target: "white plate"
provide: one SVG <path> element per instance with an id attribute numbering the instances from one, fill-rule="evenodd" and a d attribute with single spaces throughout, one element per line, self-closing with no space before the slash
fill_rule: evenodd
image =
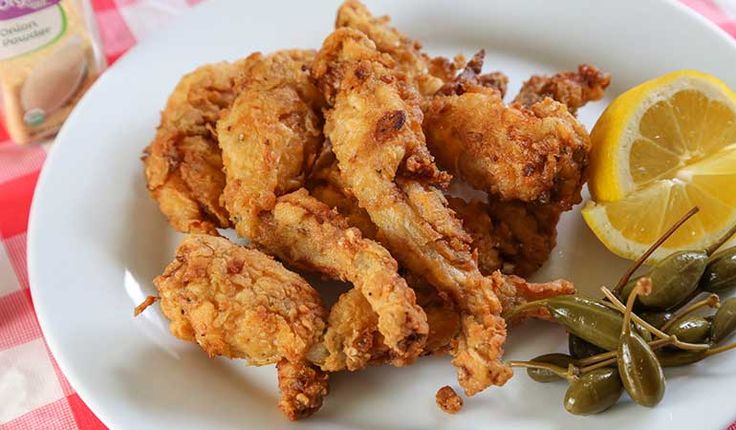
<path id="1" fill-rule="evenodd" d="M 288 47 L 318 47 L 333 25 L 337 2 L 242 2 L 234 0 L 207 3 L 181 18 L 177 25 L 138 46 L 111 68 L 79 104 L 60 134 L 42 174 L 35 197 L 29 231 L 29 269 L 34 302 L 46 339 L 66 376 L 92 410 L 113 429 L 285 428 L 289 425 L 276 408 L 277 392 L 273 367 L 247 368 L 242 362 L 208 358 L 198 347 L 172 338 L 157 307 L 134 320 L 132 308 L 154 290 L 151 281 L 171 258 L 178 236 L 172 232 L 145 191 L 139 155 L 152 136 L 167 95 L 183 73 L 202 63 L 242 57 L 255 50 L 268 51 Z M 449 1 L 376 1 L 368 4 L 376 14 L 390 13 L 401 30 L 423 41 L 430 52 L 444 54 L 488 49 L 487 66 L 508 72 L 513 82 L 511 93 L 532 73 L 566 70 L 586 61 L 614 74 L 609 96 L 663 72 L 691 67 L 718 75 L 736 88 L 736 45 L 723 33 L 679 4 L 656 0 L 538 0 L 453 2 Z M 446 357 L 431 358 L 404 369 L 384 367 L 331 377 L 332 392 L 319 414 L 298 424 L 304 429 L 511 428 L 540 429 L 608 427 L 645 428 L 723 428 L 736 417 L 733 390 L 736 385 L 736 354 L 714 357 L 706 364 L 669 372 L 668 392 L 662 404 L 651 411 L 626 400 L 602 416 L 581 418 L 566 414 L 560 406 L 565 388 L 559 384 L 536 385 L 521 372 L 502 389 L 492 388 L 469 400 L 461 414 L 447 417 L 434 405 L 434 392 L 445 383 L 455 385 L 454 371 Z M 576 211 L 565 215 L 560 230 L 559 244 L 547 266 L 536 278 L 569 277 L 584 291 L 593 292 L 601 284 L 612 284 L 625 265 L 595 241 Z M 534 323 L 514 330 L 508 345 L 509 358 L 522 359 L 564 347 L 563 332 L 550 324 Z M 590 127 L 604 106 L 603 102 L 584 108 L 581 118 Z"/>

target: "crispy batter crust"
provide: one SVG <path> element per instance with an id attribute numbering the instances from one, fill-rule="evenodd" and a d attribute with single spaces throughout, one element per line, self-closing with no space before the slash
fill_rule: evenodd
<path id="1" fill-rule="evenodd" d="M 170 321 L 170 330 L 177 338 L 198 343 L 212 357 L 220 355 L 232 358 L 243 358 L 253 365 L 273 364 L 284 358 L 298 362 L 320 338 L 325 328 L 326 313 L 317 292 L 299 276 L 259 251 L 238 246 L 223 238 L 205 235 L 190 235 L 182 241 L 176 252 L 176 257 L 154 281 L 159 292 L 162 312 Z"/>
<path id="2" fill-rule="evenodd" d="M 278 382 L 280 393 L 279 407 L 289 420 L 293 421 L 310 416 L 320 408 L 329 391 L 328 380 L 328 374 L 311 364 L 305 361 L 293 362 L 283 359 L 277 363 Z"/>
<path id="3" fill-rule="evenodd" d="M 385 248 L 373 241 L 363 238 L 358 229 L 350 229 L 343 218 L 302 189 L 287 193 L 303 184 L 322 140 L 320 122 L 316 110 L 321 99 L 308 79 L 307 67 L 313 56 L 312 52 L 283 51 L 256 60 L 261 65 L 253 68 L 262 72 L 248 74 L 243 82 L 243 91 L 217 125 L 227 179 L 223 200 L 232 217 L 238 234 L 251 240 L 263 249 L 296 267 L 319 272 L 334 278 L 351 282 L 366 298 L 378 315 L 378 326 L 387 344 L 406 365 L 420 354 L 428 329 L 424 313 L 415 301 L 414 293 L 397 273 L 397 264 Z"/>
<path id="4" fill-rule="evenodd" d="M 590 101 L 600 100 L 604 95 L 605 89 L 610 85 L 610 74 L 604 73 L 593 66 L 585 64 L 579 66 L 577 72 L 563 72 L 551 76 L 535 75 L 525 82 L 514 100 L 515 105 L 530 107 L 548 97 L 565 105 L 572 114 Z"/>
<path id="5" fill-rule="evenodd" d="M 143 160 L 147 185 L 150 193 L 174 229 L 183 232 L 217 234 L 216 228 L 229 226 L 228 214 L 219 201 L 225 182 L 215 128 L 215 124 L 221 111 L 230 105 L 235 96 L 235 78 L 247 65 L 247 60 L 235 63 L 220 63 L 203 66 L 184 76 L 173 91 L 161 116 L 161 121 L 154 139 L 144 151 Z"/>
<path id="6" fill-rule="evenodd" d="M 378 52 L 374 43 L 361 32 L 344 28 L 337 30 L 326 39 L 313 65 L 312 73 L 333 109 L 326 112 L 325 133 L 332 143 L 342 176 L 351 191 L 379 229 L 379 237 L 407 268 L 426 277 L 432 284 L 449 294 L 461 310 L 462 330 L 452 351 L 460 382 L 467 393 L 472 395 L 491 385 L 502 385 L 511 375 L 511 370 L 500 360 L 506 333 L 505 321 L 500 317 L 501 304 L 478 270 L 469 247 L 470 239 L 447 206 L 446 200 L 433 184 L 446 183 L 448 177 L 436 168 L 426 147 L 421 129 L 422 116 L 419 98 L 401 74 L 393 73 L 394 62 L 391 58 Z"/>
<path id="7" fill-rule="evenodd" d="M 314 56 L 314 52 L 306 50 L 285 50 L 266 56 L 257 53 L 250 56 L 251 67 L 241 78 L 242 90 L 233 103 L 231 108 L 225 111 L 217 125 L 219 144 L 223 152 L 226 181 L 222 202 L 231 213 L 231 217 L 239 234 L 252 239 L 260 223 L 259 215 L 272 210 L 278 196 L 299 189 L 305 181 L 304 172 L 309 170 L 322 141 L 322 120 L 317 112 L 321 104 L 321 96 L 310 82 L 307 69 Z"/>
<path id="8" fill-rule="evenodd" d="M 475 188 L 488 192 L 492 198 L 540 203 L 554 202 L 566 210 L 581 200 L 580 190 L 585 180 L 585 170 L 591 145 L 589 136 L 582 125 L 568 112 L 565 106 L 550 99 L 545 99 L 527 109 L 520 109 L 505 105 L 495 90 L 477 87 L 460 95 L 438 96 L 431 101 L 424 122 L 424 128 L 430 148 L 441 164 Z"/>
<path id="9" fill-rule="evenodd" d="M 336 19 L 335 28 L 351 28 L 366 34 L 375 44 L 378 50 L 389 55 L 395 59 L 398 70 L 406 74 L 408 79 L 414 83 L 421 94 L 427 96 L 434 94 L 446 81 L 452 79 L 462 61 L 462 57 L 458 57 L 456 61 L 450 61 L 441 57 L 431 58 L 422 51 L 421 43 L 408 37 L 389 25 L 390 18 L 386 16 L 382 17 L 374 17 L 362 3 L 356 0 L 346 0 L 338 10 Z"/>
<path id="10" fill-rule="evenodd" d="M 456 393 L 452 387 L 448 386 L 442 386 L 437 392 L 435 398 L 437 404 L 442 411 L 449 414 L 456 414 L 463 408 L 463 399 Z"/>

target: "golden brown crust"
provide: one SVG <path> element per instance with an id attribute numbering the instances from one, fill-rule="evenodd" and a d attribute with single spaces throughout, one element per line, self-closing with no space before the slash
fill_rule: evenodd
<path id="1" fill-rule="evenodd" d="M 320 408 L 329 391 L 328 380 L 328 374 L 305 361 L 293 362 L 283 359 L 277 363 L 278 384 L 280 391 L 279 407 L 289 420 L 293 421 L 310 416 Z"/>
<path id="2" fill-rule="evenodd" d="M 585 170 L 591 145 L 587 132 L 567 110 L 565 106 L 547 98 L 527 109 L 519 109 L 505 105 L 496 91 L 483 88 L 476 88 L 461 95 L 437 96 L 430 103 L 424 122 L 429 147 L 442 165 L 477 189 L 487 191 L 494 199 L 544 203 L 553 202 L 566 210 L 581 200 L 580 190 L 585 180 Z"/>
<path id="3" fill-rule="evenodd" d="M 557 226 L 562 210 L 559 206 L 553 203 L 543 204 L 535 204 L 515 201 L 505 202 L 494 201 L 487 205 L 487 211 L 491 218 L 494 226 L 493 231 L 494 240 L 498 243 L 498 250 L 504 265 L 501 269 L 506 273 L 527 277 L 533 274 L 545 263 L 556 244 Z"/>
<path id="4" fill-rule="evenodd" d="M 485 74 L 481 73 L 485 56 L 485 50 L 480 50 L 470 60 L 458 76 L 447 79 L 445 84 L 436 92 L 432 95 L 461 95 L 467 91 L 471 91 L 478 87 L 495 90 L 502 99 L 507 92 L 508 82 L 508 77 L 503 73 L 498 71 Z"/>
<path id="5" fill-rule="evenodd" d="M 421 274 L 435 286 L 450 295 L 461 310 L 463 328 L 452 352 L 460 383 L 468 394 L 472 395 L 491 385 L 502 385 L 512 374 L 500 359 L 506 334 L 505 321 L 500 317 L 501 305 L 478 270 L 469 247 L 470 238 L 449 209 L 442 193 L 431 185 L 443 182 L 437 178 L 447 177 L 437 169 L 426 147 L 421 128 L 422 116 L 420 99 L 402 75 L 393 71 L 393 61 L 376 50 L 376 45 L 361 32 L 341 27 L 326 39 L 313 65 L 312 73 L 333 109 L 327 111 L 325 133 L 332 143 L 342 176 L 351 191 L 379 229 L 379 238 L 409 270 Z"/>
<path id="6" fill-rule="evenodd" d="M 309 80 L 307 69 L 314 56 L 314 52 L 305 50 L 283 50 L 267 56 L 253 54 L 248 59 L 252 67 L 240 78 L 242 89 L 230 108 L 224 112 L 217 127 L 227 181 L 221 200 L 232 215 L 233 222 L 240 236 L 252 238 L 259 223 L 259 213 L 272 211 L 278 196 L 296 190 L 303 186 L 305 178 L 304 172 L 309 170 L 322 141 L 322 120 L 317 112 L 321 104 L 321 97 Z"/>
<path id="7" fill-rule="evenodd" d="M 219 201 L 225 182 L 215 128 L 215 124 L 221 111 L 230 105 L 235 96 L 235 77 L 247 66 L 247 60 L 235 63 L 220 63 L 203 66 L 184 76 L 173 91 L 161 116 L 161 121 L 154 139 L 144 152 L 143 160 L 147 184 L 150 194 L 158 203 L 161 210 L 175 229 L 182 232 L 195 232 L 216 235 L 218 227 L 224 228 L 229 225 L 228 214 Z"/>
<path id="8" fill-rule="evenodd" d="M 514 100 L 514 104 L 519 106 L 530 107 L 548 97 L 565 105 L 573 115 L 576 111 L 590 101 L 600 100 L 604 95 L 605 90 L 610 84 L 610 74 L 604 73 L 595 67 L 587 64 L 581 64 L 576 72 L 563 72 L 551 76 L 537 75 L 533 76 L 524 83 L 519 93 Z"/>
<path id="9" fill-rule="evenodd" d="M 456 414 L 463 408 L 463 399 L 456 393 L 452 387 L 448 386 L 442 386 L 437 392 L 435 398 L 437 404 L 442 411 L 449 414 Z"/>
<path id="10" fill-rule="evenodd" d="M 238 246 L 223 238 L 205 235 L 190 235 L 182 241 L 176 252 L 176 257 L 154 281 L 159 293 L 162 312 L 170 321 L 171 333 L 180 339 L 197 342 L 211 357 L 220 355 L 231 358 L 243 358 L 253 365 L 276 364 L 282 357 L 298 362 L 320 338 L 324 330 L 326 313 L 317 292 L 298 275 L 285 269 L 282 265 L 259 251 Z"/>
<path id="11" fill-rule="evenodd" d="M 462 199 L 449 197 L 447 201 L 463 222 L 463 226 L 473 238 L 473 247 L 477 250 L 479 268 L 484 275 L 489 275 L 496 270 L 500 270 L 507 274 L 512 274 L 527 277 L 536 272 L 548 258 L 556 243 L 556 227 L 562 210 L 554 204 L 541 205 L 515 201 L 504 202 L 498 201 L 487 203 L 476 200 L 468 202 Z"/>
<path id="12" fill-rule="evenodd" d="M 379 244 L 364 238 L 357 229 L 350 229 L 343 218 L 302 189 L 289 193 L 303 185 L 322 141 L 321 125 L 317 112 L 321 98 L 308 78 L 307 70 L 313 56 L 313 52 L 295 51 L 281 51 L 268 57 L 252 58 L 255 64 L 242 83 L 244 89 L 217 125 L 227 179 L 223 200 L 233 219 L 238 234 L 251 240 L 259 246 L 293 266 L 326 274 L 332 278 L 351 282 L 366 298 L 378 315 L 378 326 L 387 344 L 405 364 L 412 361 L 420 354 L 428 330 L 424 313 L 416 304 L 413 292 L 397 273 L 397 265 L 390 254 Z"/>
<path id="13" fill-rule="evenodd" d="M 542 283 L 531 283 L 517 276 L 511 275 L 503 275 L 500 271 L 496 271 L 491 274 L 490 278 L 492 281 L 493 289 L 503 304 L 505 312 L 513 310 L 515 308 L 528 302 L 563 295 L 568 295 L 575 294 L 576 290 L 573 284 L 569 281 L 563 279 Z M 546 309 L 539 310 L 535 309 L 518 316 L 513 322 L 517 322 L 528 317 L 535 317 L 544 319 L 548 319 L 550 316 Z"/>
<path id="14" fill-rule="evenodd" d="M 338 10 L 336 19 L 335 28 L 350 28 L 360 31 L 375 43 L 378 51 L 390 55 L 396 62 L 398 70 L 407 75 L 408 80 L 414 83 L 420 93 L 425 96 L 433 95 L 443 84 L 447 80 L 452 79 L 458 68 L 458 64 L 462 62 L 462 57 L 457 58 L 454 62 L 441 57 L 431 58 L 422 51 L 420 43 L 407 37 L 389 24 L 390 18 L 386 16 L 382 17 L 374 17 L 360 1 L 354 0 L 346 0 Z"/>
<path id="15" fill-rule="evenodd" d="M 422 309 L 417 305 L 414 293 L 399 275 L 397 263 L 386 249 L 374 241 L 363 238 L 359 230 L 348 226 L 346 220 L 330 208 L 309 195 L 305 189 L 279 197 L 273 212 L 267 217 L 262 218 L 263 231 L 254 239 L 262 247 L 285 261 L 304 269 L 325 274 L 332 278 L 350 282 L 361 292 L 378 316 L 378 327 L 387 344 L 396 355 L 395 364 L 409 364 L 421 353 L 428 331 L 426 317 Z"/>

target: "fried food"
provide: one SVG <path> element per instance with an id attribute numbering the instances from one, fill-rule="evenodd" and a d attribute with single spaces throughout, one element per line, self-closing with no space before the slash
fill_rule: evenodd
<path id="1" fill-rule="evenodd" d="M 320 408 L 329 391 L 328 380 L 328 374 L 306 361 L 293 362 L 283 359 L 277 365 L 278 383 L 281 395 L 278 406 L 289 420 L 293 421 L 310 416 Z"/>
<path id="2" fill-rule="evenodd" d="M 443 412 L 450 414 L 456 414 L 463 408 L 463 399 L 449 386 L 442 386 L 437 392 L 435 396 L 436 403 Z"/>
<path id="3" fill-rule="evenodd" d="M 432 95 L 461 95 L 467 91 L 477 87 L 489 88 L 497 91 L 500 97 L 503 98 L 507 92 L 508 82 L 508 77 L 503 73 L 498 71 L 485 74 L 481 74 L 485 55 L 485 50 L 479 50 L 466 65 L 461 74 L 453 79 L 449 80 L 436 92 Z"/>
<path id="4" fill-rule="evenodd" d="M 463 392 L 471 396 L 492 385 L 503 385 L 513 374 L 502 358 L 508 323 L 500 315 L 533 300 L 576 292 L 568 280 L 533 284 L 509 273 L 528 275 L 539 268 L 554 246 L 559 215 L 579 201 L 586 174 L 589 137 L 573 115 L 585 102 L 600 99 L 611 78 L 591 66 L 581 65 L 577 72 L 531 77 L 510 106 L 503 103 L 509 80 L 502 72 L 482 74 L 484 51 L 477 53 L 458 76 L 465 59 L 430 58 L 416 42 L 389 25 L 388 17 L 376 18 L 358 0 L 348 0 L 338 9 L 336 28 L 319 50 L 282 50 L 266 56 L 256 52 L 240 62 L 206 65 L 185 76 L 170 96 L 155 137 L 143 154 L 148 189 L 175 230 L 192 233 L 179 245 L 175 259 L 155 281 L 163 311 L 175 336 L 198 344 L 209 355 L 244 359 L 251 365 L 277 364 L 280 409 L 292 421 L 318 411 L 328 391 L 328 372 L 362 369 L 369 365 L 405 366 L 423 355 L 450 353 Z M 268 255 L 273 255 L 290 267 L 353 283 L 327 313 L 313 287 Z M 488 201 L 468 201 L 443 195 L 453 176 L 488 194 Z M 437 404 L 448 413 L 458 412 L 464 401 L 447 385 L 436 393 Z M 242 247 L 218 236 L 218 229 L 232 226 L 259 249 Z M 545 311 L 534 310 L 515 315 L 512 324 L 527 317 L 550 318 Z M 158 299 L 151 296 L 135 309 L 136 315 Z M 451 173 L 439 169 L 433 156 Z"/>
<path id="5" fill-rule="evenodd" d="M 535 273 L 547 259 L 556 242 L 556 226 L 561 212 L 552 205 L 537 205 L 520 202 L 496 202 L 488 203 L 478 200 L 466 201 L 460 198 L 447 196 L 448 205 L 462 222 L 463 228 L 471 236 L 471 247 L 477 254 L 478 267 L 483 275 L 491 275 L 494 271 L 499 270 L 506 274 L 514 274 L 525 277 Z M 344 216 L 350 226 L 358 228 L 365 237 L 376 238 L 377 228 L 366 211 L 360 207 L 355 197 L 346 187 L 342 180 L 333 153 L 321 158 L 333 157 L 330 162 L 326 163 L 313 173 L 308 186 L 312 195 Z"/>
<path id="6" fill-rule="evenodd" d="M 326 143 L 318 157 L 307 183 L 310 194 L 343 216 L 351 227 L 357 227 L 365 238 L 376 240 L 377 236 L 377 229 L 366 211 L 360 207 L 358 203 L 341 178 L 336 159 L 330 145 Z"/>
<path id="7" fill-rule="evenodd" d="M 463 221 L 463 226 L 473 239 L 473 246 L 477 251 L 479 268 L 484 275 L 489 275 L 498 269 L 507 274 L 513 274 L 526 277 L 536 272 L 548 258 L 551 251 L 556 245 L 556 228 L 561 212 L 556 206 L 550 204 L 544 205 L 536 205 L 519 201 L 486 203 L 478 200 L 467 202 L 461 198 L 448 197 L 449 205 Z"/>
<path id="8" fill-rule="evenodd" d="M 488 192 L 491 198 L 503 201 L 515 200 L 537 204 L 554 203 L 565 211 L 581 200 L 580 191 L 586 178 L 585 173 L 591 144 L 587 131 L 568 111 L 566 106 L 551 99 L 546 98 L 526 108 L 504 104 L 497 90 L 469 83 L 463 75 L 472 75 L 474 70 L 466 71 L 458 79 L 463 82 L 461 94 L 439 94 L 432 99 L 426 111 L 423 125 L 429 148 L 442 166 L 477 189 Z"/>
<path id="9" fill-rule="evenodd" d="M 441 57 L 431 58 L 421 50 L 422 46 L 418 41 L 412 40 L 389 25 L 390 18 L 386 16 L 382 17 L 374 17 L 362 3 L 356 0 L 346 0 L 338 10 L 335 26 L 337 28 L 352 28 L 363 33 L 374 42 L 378 51 L 390 55 L 396 62 L 397 69 L 406 74 L 407 78 L 415 84 L 420 94 L 427 96 L 432 95 L 447 81 L 452 80 L 463 60 L 460 56 L 455 63 Z"/>
<path id="10" fill-rule="evenodd" d="M 325 133 L 332 143 L 342 177 L 379 230 L 379 237 L 408 270 L 421 274 L 433 285 L 451 296 L 461 313 L 462 331 L 456 338 L 451 352 L 460 383 L 470 396 L 492 385 L 502 385 L 513 373 L 501 360 L 506 333 L 505 321 L 500 317 L 501 304 L 477 268 L 470 247 L 470 238 L 447 205 L 443 195 L 434 185 L 446 184 L 450 177 L 436 167 L 427 149 L 421 129 L 422 115 L 419 97 L 403 73 L 395 73 L 395 62 L 388 56 L 379 52 L 373 42 L 361 32 L 341 27 L 326 39 L 312 67 L 312 73 L 331 108 L 326 113 Z"/>
<path id="11" fill-rule="evenodd" d="M 253 60 L 259 62 L 243 81 L 243 90 L 217 125 L 226 176 L 223 200 L 231 216 L 237 232 L 292 266 L 324 274 L 332 278 L 351 282 L 366 298 L 378 315 L 378 327 L 387 344 L 396 355 L 395 364 L 409 364 L 421 353 L 428 329 L 424 312 L 416 303 L 414 294 L 397 272 L 397 264 L 387 250 L 376 242 L 363 238 L 359 230 L 350 227 L 341 216 L 313 197 L 304 189 L 292 190 L 302 186 L 322 140 L 321 123 L 317 111 L 321 98 L 309 80 L 306 70 L 314 54 L 309 51 L 283 51 Z"/>
<path id="12" fill-rule="evenodd" d="M 224 238 L 206 235 L 190 235 L 182 241 L 176 252 L 176 257 L 153 283 L 159 291 L 161 310 L 170 321 L 170 329 L 173 335 L 183 340 L 196 342 L 210 357 L 219 356 L 245 359 L 252 365 L 274 364 L 285 358 L 295 363 L 302 360 L 311 347 L 319 341 L 326 325 L 326 314 L 318 294 L 306 281 L 266 255 L 256 250 L 238 246 Z"/>
<path id="13" fill-rule="evenodd" d="M 345 369 L 353 371 L 362 369 L 369 365 L 391 364 L 395 358 L 386 346 L 380 333 L 377 328 L 377 316 L 363 296 L 357 290 L 353 289 L 341 295 L 330 311 L 328 322 L 328 330 L 323 343 L 315 345 L 309 354 L 309 360 L 318 364 L 323 370 L 331 372 Z M 417 294 L 417 301 L 426 313 L 429 326 L 429 333 L 422 355 L 440 355 L 448 352 L 461 329 L 461 315 L 456 305 L 449 298 L 422 279 L 411 273 L 405 272 L 404 277 Z M 511 310 L 530 301 L 562 295 L 575 294 L 575 288 L 569 281 L 561 280 L 544 283 L 530 283 L 516 276 L 506 276 L 497 271 L 489 277 L 491 286 L 503 303 L 505 310 Z M 533 309 L 522 313 L 513 320 L 517 322 L 529 317 L 549 319 L 550 315 L 545 310 Z"/>
<path id="14" fill-rule="evenodd" d="M 605 89 L 610 85 L 610 75 L 602 72 L 594 66 L 583 64 L 578 66 L 577 72 L 563 72 L 551 76 L 537 75 L 533 76 L 524 83 L 519 93 L 514 100 L 514 105 L 526 107 L 530 107 L 548 97 L 565 105 L 572 114 L 576 114 L 577 110 L 589 102 L 600 100 L 604 95 Z"/>
<path id="15" fill-rule="evenodd" d="M 315 346 L 310 353 L 309 359 L 318 364 L 323 370 L 331 372 L 345 369 L 353 371 L 362 369 L 369 365 L 386 364 L 396 365 L 397 358 L 386 345 L 377 325 L 378 317 L 364 296 L 356 289 L 352 289 L 341 295 L 336 303 L 331 308 L 328 320 L 328 329 L 323 343 Z M 446 354 L 452 340 L 460 329 L 460 316 L 454 304 L 449 299 L 441 297 L 433 287 L 416 278 L 409 276 L 405 277 L 416 293 L 417 301 L 427 316 L 429 333 L 421 355 Z"/>
<path id="16" fill-rule="evenodd" d="M 229 226 L 228 214 L 219 201 L 225 182 L 215 128 L 215 124 L 221 111 L 229 106 L 235 97 L 235 81 L 237 76 L 246 66 L 245 60 L 230 64 L 226 62 L 202 66 L 182 78 L 169 98 L 154 139 L 144 151 L 143 160 L 148 190 L 171 225 L 176 231 L 217 235 L 217 228 L 225 228 Z"/>
<path id="17" fill-rule="evenodd" d="M 252 239 L 260 224 L 259 214 L 272 211 L 278 196 L 299 189 L 304 183 L 304 171 L 309 169 L 322 143 L 322 120 L 318 114 L 322 101 L 321 95 L 310 82 L 308 73 L 304 69 L 310 65 L 315 51 L 303 50 L 283 50 L 267 56 L 257 53 L 250 56 L 251 67 L 241 78 L 241 90 L 230 108 L 223 112 L 222 119 L 216 124 L 220 147 L 223 151 L 224 165 L 227 183 L 222 198 L 240 235 Z M 237 156 L 229 155 L 237 150 Z"/>

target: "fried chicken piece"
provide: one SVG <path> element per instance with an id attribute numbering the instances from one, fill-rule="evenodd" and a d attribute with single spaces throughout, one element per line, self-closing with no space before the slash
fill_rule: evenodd
<path id="1" fill-rule="evenodd" d="M 605 90 L 610 85 L 610 74 L 604 73 L 593 66 L 585 64 L 578 66 L 577 72 L 563 72 L 551 76 L 535 75 L 524 83 L 519 93 L 514 100 L 514 105 L 526 107 L 530 107 L 548 97 L 567 106 L 568 110 L 574 115 L 579 109 L 590 101 L 596 101 L 603 98 Z"/>
<path id="2" fill-rule="evenodd" d="M 420 354 L 428 330 L 425 314 L 416 303 L 414 294 L 397 272 L 397 264 L 387 250 L 377 243 L 362 237 L 360 231 L 349 227 L 343 218 L 302 189 L 288 192 L 302 186 L 322 140 L 320 120 L 316 110 L 321 99 L 309 80 L 306 70 L 314 54 L 308 51 L 283 51 L 256 59 L 260 64 L 243 80 L 243 90 L 217 125 L 226 176 L 223 199 L 238 233 L 292 266 L 321 273 L 332 278 L 351 282 L 366 298 L 378 315 L 378 327 L 386 343 L 397 356 L 395 363 L 409 364 Z"/>
<path id="3" fill-rule="evenodd" d="M 591 143 L 587 131 L 568 111 L 564 105 L 547 98 L 525 109 L 505 105 L 496 90 L 467 84 L 462 95 L 439 95 L 433 98 L 425 112 L 424 129 L 430 149 L 441 165 L 477 189 L 488 192 L 492 198 L 504 201 L 513 200 L 536 203 L 555 203 L 565 211 L 581 200 L 580 190 L 586 179 L 586 170 Z"/>
<path id="4" fill-rule="evenodd" d="M 378 50 L 391 56 L 396 62 L 397 69 L 406 74 L 408 79 L 414 83 L 422 95 L 428 96 L 432 95 L 447 81 L 452 80 L 458 69 L 458 63 L 462 63 L 462 56 L 453 62 L 441 57 L 431 58 L 421 50 L 422 46 L 418 41 L 412 40 L 389 25 L 390 20 L 389 16 L 379 17 L 373 17 L 370 12 L 359 0 L 346 0 L 338 10 L 335 28 L 352 28 L 363 33 L 374 42 Z"/>
<path id="5" fill-rule="evenodd" d="M 322 120 L 318 114 L 322 101 L 321 95 L 310 82 L 308 73 L 303 69 L 310 65 L 315 52 L 306 50 L 283 50 L 267 56 L 257 53 L 248 57 L 252 67 L 241 78 L 241 90 L 230 109 L 225 111 L 217 125 L 217 129 L 224 158 L 224 166 L 227 182 L 222 199 L 223 204 L 231 211 L 231 217 L 240 235 L 253 239 L 260 224 L 259 213 L 272 211 L 278 196 L 298 189 L 303 186 L 305 170 L 309 169 L 322 143 Z M 238 156 L 228 156 L 237 148 Z"/>
<path id="6" fill-rule="evenodd" d="M 205 235 L 190 235 L 182 241 L 176 252 L 176 257 L 154 281 L 159 293 L 162 313 L 170 320 L 170 329 L 173 335 L 183 340 L 196 342 L 210 357 L 221 356 L 246 359 L 249 364 L 257 366 L 276 363 L 285 358 L 293 362 L 299 362 L 313 345 L 319 341 L 325 328 L 326 313 L 317 292 L 302 278 L 261 252 L 236 245 L 224 238 Z"/>
<path id="7" fill-rule="evenodd" d="M 281 395 L 278 406 L 289 420 L 293 421 L 310 416 L 320 408 L 329 391 L 328 380 L 328 374 L 306 361 L 293 362 L 283 359 L 277 365 L 278 383 Z"/>
<path id="8" fill-rule="evenodd" d="M 460 383 L 470 396 L 492 385 L 503 385 L 513 373 L 501 360 L 506 333 L 505 321 L 500 317 L 501 305 L 489 285 L 489 281 L 480 274 L 470 248 L 470 238 L 448 206 L 443 194 L 432 185 L 448 183 L 449 176 L 437 169 L 426 147 L 421 128 L 422 114 L 420 107 L 421 99 L 403 73 L 395 73 L 395 62 L 388 56 L 379 52 L 373 42 L 364 34 L 352 29 L 340 28 L 326 39 L 312 67 L 312 74 L 332 108 L 326 112 L 325 133 L 332 143 L 342 177 L 351 191 L 379 229 L 379 237 L 407 269 L 423 276 L 433 285 L 451 297 L 461 312 L 462 331 L 453 341 L 452 355 Z"/>
<path id="9" fill-rule="evenodd" d="M 225 62 L 203 66 L 184 76 L 173 91 L 161 116 L 161 120 L 155 138 L 144 151 L 143 160 L 147 185 L 150 193 L 171 225 L 176 231 L 217 235 L 217 227 L 224 228 L 229 226 L 228 214 L 219 201 L 225 182 L 221 158 L 214 126 L 221 111 L 230 105 L 235 96 L 235 78 L 246 66 L 247 61 L 240 61 L 232 64 Z"/>

